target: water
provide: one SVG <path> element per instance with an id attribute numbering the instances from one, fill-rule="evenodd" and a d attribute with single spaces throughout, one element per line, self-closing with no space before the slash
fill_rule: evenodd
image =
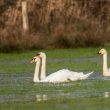
<path id="1" fill-rule="evenodd" d="M 64 89 L 63 91 L 63 87 L 71 87 L 69 88 L 76 86 L 76 83 L 72 82 L 66 83 L 58 83 L 54 84 L 50 83 L 34 83 L 32 82 L 32 78 L 31 76 L 27 74 L 21 75 L 22 74 L 16 75 L 18 74 L 9 76 L 8 74 L 0 74 L 0 88 L 2 88 L 7 87 L 5 88 L 7 91 L 7 88 L 10 89 L 10 91 L 9 91 L 4 94 L 5 93 L 0 94 L 0 103 L 12 102 L 15 101 L 15 102 L 20 101 L 29 101 L 33 100 L 40 101 L 44 101 L 58 98 L 62 97 L 66 98 L 71 99 L 82 97 L 102 97 L 109 98 L 110 94 L 110 92 L 108 91 L 103 91 L 105 90 L 92 92 L 88 91 L 80 91 L 72 92 L 71 90 L 67 92 L 66 93 Z M 110 78 L 103 77 L 97 73 L 96 73 L 89 77 L 87 81 L 92 81 L 94 82 L 100 80 L 100 81 L 103 80 L 103 81 L 110 80 Z M 41 90 L 42 91 L 34 90 L 28 90 L 31 86 L 35 88 L 38 86 Z M 17 89 L 19 90 L 18 93 L 14 93 Z M 41 89 L 44 87 L 48 88 L 49 89 Z M 53 89 L 55 86 L 57 89 L 58 90 Z M 8 94 L 8 92 L 12 92 L 11 94 Z M 88 83 L 87 85 L 89 86 L 90 84 Z M 50 89 L 48 87 L 48 86 L 52 88 Z M 81 85 L 81 82 L 78 83 Z M 23 90 L 23 95 L 22 93 Z M 26 95 L 25 93 L 26 90 Z M 13 90 L 14 88 L 14 92 Z M 83 84 L 82 85 L 83 87 Z M 36 93 L 37 92 L 39 93 Z M 11 90 L 12 89 L 12 91 Z"/>
<path id="2" fill-rule="evenodd" d="M 33 76 L 33 72 L 27 72 L 29 71 L 22 72 L 22 69 L 19 73 L 17 72 L 13 74 L 9 73 L 7 73 L 4 68 L 3 72 L 0 69 L 0 104 L 1 110 L 9 110 L 7 109 L 14 110 L 16 109 L 21 110 L 28 110 L 39 108 L 39 110 L 53 110 L 53 108 L 56 110 L 60 109 L 63 110 L 67 109 L 69 110 L 73 109 L 78 110 L 84 108 L 88 110 L 92 110 L 92 109 L 96 110 L 101 109 L 109 110 L 110 106 L 108 103 L 110 100 L 110 77 L 104 77 L 99 73 L 95 73 L 88 78 L 88 80 L 63 83 L 55 83 L 57 84 L 51 83 L 34 83 L 32 82 Z M 89 57 L 91 58 L 87 58 L 65 59 L 49 59 L 48 62 L 49 64 L 53 63 L 56 64 L 59 62 L 63 62 L 62 65 L 65 61 L 67 63 L 74 62 L 73 65 L 75 62 L 84 63 L 88 61 L 88 66 L 90 62 L 95 62 L 100 61 L 100 58 L 95 57 L 95 58 Z M 21 61 L 22 60 L 18 60 L 13 62 L 7 61 L 0 62 L 0 65 L 6 65 L 14 69 L 18 69 L 17 67 L 20 65 L 24 65 L 23 69 L 25 66 L 28 62 L 27 60 Z M 55 69 L 57 68 L 52 68 Z"/>

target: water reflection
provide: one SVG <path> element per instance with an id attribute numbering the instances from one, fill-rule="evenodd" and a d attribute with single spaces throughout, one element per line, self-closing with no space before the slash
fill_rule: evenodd
<path id="1" fill-rule="evenodd" d="M 40 102 L 54 99 L 57 100 L 59 100 L 63 98 L 64 99 L 73 99 L 78 98 L 76 99 L 81 98 L 85 98 L 85 99 L 90 97 L 95 98 L 100 97 L 105 98 L 109 98 L 110 96 L 110 92 L 108 91 L 91 92 L 81 91 L 83 92 L 79 91 L 81 92 L 73 92 L 63 93 L 65 92 L 60 93 L 56 93 L 42 94 L 38 94 L 34 95 L 30 94 L 24 95 L 13 95 L 15 94 L 11 95 L 0 95 L 0 103 L 13 102 L 19 102 L 26 101 L 30 101 L 37 100 L 35 101 Z"/>
<path id="2" fill-rule="evenodd" d="M 36 101 L 44 101 L 48 100 L 48 98 L 46 94 L 41 95 L 39 94 L 37 95 L 36 96 Z"/>
<path id="3" fill-rule="evenodd" d="M 13 86 L 12 85 L 16 87 L 17 85 L 22 84 L 31 84 L 32 80 L 32 76 L 34 75 L 30 74 L 26 74 L 28 73 L 24 74 L 26 73 L 20 74 L 12 74 L 0 73 L 0 87 L 5 86 L 11 86 L 9 85 Z M 110 77 L 103 77 L 101 73 L 95 73 L 91 75 L 88 79 L 89 80 L 110 80 Z M 61 86 L 65 86 L 76 85 L 73 83 L 61 83 L 59 84 L 55 84 L 55 86 L 61 85 L 59 86 L 63 85 Z M 47 83 L 43 84 L 45 83 L 36 83 L 33 85 L 43 85 L 41 84 L 48 85 L 46 84 L 50 85 L 52 84 Z"/>
<path id="4" fill-rule="evenodd" d="M 104 98 L 108 98 L 110 97 L 110 93 L 109 89 L 105 88 L 102 88 L 99 92 L 97 88 L 95 91 L 89 91 L 89 92 L 85 90 L 82 91 L 82 89 L 78 91 L 76 89 L 74 92 L 71 90 L 67 92 L 67 91 L 65 92 L 64 88 L 76 87 L 76 84 L 81 84 L 83 86 L 87 84 L 87 86 L 92 85 L 92 83 L 80 83 L 82 82 L 75 83 L 71 82 L 67 83 L 60 83 L 56 84 L 48 83 L 37 83 L 33 85 L 35 85 L 35 88 L 40 87 L 40 88 L 44 86 L 45 87 L 47 88 L 48 87 L 49 88 L 41 91 L 39 91 L 39 94 L 36 94 L 36 91 L 34 90 L 27 92 L 26 93 L 26 95 L 22 95 L 21 92 L 23 92 L 23 93 L 28 90 L 33 84 L 34 83 L 29 83 L 32 82 L 32 75 L 25 74 L 21 75 L 22 74 L 17 74 L 13 75 L 5 74 L 1 73 L 3 74 L 0 74 L 0 86 L 1 90 L 0 99 L 0 103 L 15 102 L 29 101 L 33 101 L 33 100 L 38 102 L 42 101 L 53 100 L 51 99 L 56 99 L 60 100 L 60 98 L 65 98 L 63 99 L 69 98 L 67 99 L 81 98 L 85 98 L 85 99 L 89 97 L 95 97 L 95 98 L 99 97 Z M 94 73 L 93 75 L 88 78 L 88 80 L 99 81 L 97 80 L 103 81 L 110 80 L 110 77 L 104 77 L 99 73 Z M 56 87 L 57 89 L 53 91 L 51 88 L 50 90 L 49 87 L 54 88 L 52 87 Z M 2 92 L 6 89 L 7 92 Z M 19 90 L 15 93 L 14 92 L 15 90 Z M 103 82 L 98 84 L 100 84 L 100 87 Z M 107 85 L 109 82 L 110 81 L 107 81 Z M 43 94 L 44 93 L 46 94 Z"/>
<path id="5" fill-rule="evenodd" d="M 110 92 L 106 92 L 108 91 L 104 92 L 79 92 L 75 93 L 77 92 L 73 93 L 75 92 L 71 93 L 65 93 L 51 94 L 37 94 L 36 97 L 36 101 L 40 102 L 41 101 L 45 101 L 53 99 L 59 99 L 63 98 L 68 99 L 81 98 L 83 98 L 96 97 L 94 98 L 99 97 L 109 98 L 110 94 Z"/>
<path id="6" fill-rule="evenodd" d="M 104 97 L 107 98 L 109 97 L 110 93 L 108 92 L 104 92 Z"/>

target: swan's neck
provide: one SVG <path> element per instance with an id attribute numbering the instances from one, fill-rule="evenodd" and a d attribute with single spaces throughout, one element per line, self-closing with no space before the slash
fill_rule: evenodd
<path id="1" fill-rule="evenodd" d="M 33 82 L 38 82 L 39 80 L 38 76 L 39 74 L 40 62 L 40 61 L 36 63 L 34 75 Z"/>
<path id="2" fill-rule="evenodd" d="M 103 56 L 103 76 L 107 76 L 108 75 L 108 71 L 107 60 L 107 54 L 106 52 Z"/>
<path id="3" fill-rule="evenodd" d="M 45 79 L 46 75 L 46 57 L 45 55 L 42 59 L 42 60 L 41 73 L 40 79 L 43 80 Z"/>

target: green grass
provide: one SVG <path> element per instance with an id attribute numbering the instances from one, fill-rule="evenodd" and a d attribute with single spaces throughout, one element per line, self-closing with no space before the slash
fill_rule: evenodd
<path id="1" fill-rule="evenodd" d="M 96 49 L 89 48 L 87 49 L 70 49 L 54 50 L 41 50 L 45 52 L 46 52 L 47 56 L 47 71 L 52 72 L 58 70 L 58 69 L 67 68 L 78 71 L 82 70 L 84 71 L 88 70 L 86 71 L 93 69 L 91 70 L 97 69 L 94 67 L 96 67 L 98 63 L 100 64 L 99 62 L 93 61 L 88 61 L 90 60 L 81 62 L 74 61 L 75 58 L 80 59 L 78 58 L 82 58 L 82 60 L 87 57 L 88 58 L 98 57 L 99 59 L 99 57 L 96 53 L 98 49 L 94 48 Z M 26 73 L 29 72 L 27 73 L 33 72 L 34 66 L 36 65 L 30 65 L 30 63 L 29 63 L 32 57 L 36 55 L 36 54 L 39 50 L 38 51 L 34 51 L 23 53 L 4 54 L 0 54 L 0 69 L 2 73 L 7 73 L 7 72 L 11 74 L 21 73 L 26 72 Z M 87 64 L 89 63 L 93 64 L 91 65 L 93 66 L 88 68 L 88 66 L 92 66 Z M 65 59 L 67 59 L 67 61 L 62 61 Z M 54 71 L 49 71 L 52 69 Z M 53 61 L 56 60 L 58 61 Z"/>
<path id="2" fill-rule="evenodd" d="M 110 93 L 110 82 L 109 78 L 105 78 L 109 80 L 104 80 L 104 78 L 99 76 L 99 78 L 98 79 L 98 73 L 102 74 L 102 56 L 100 56 L 96 54 L 99 49 L 100 48 L 87 48 L 81 49 L 72 49 L 50 50 L 41 50 L 47 53 L 47 74 L 49 74 L 56 71 L 60 69 L 67 68 L 73 71 L 82 71 L 86 73 L 92 71 L 94 71 L 94 73 L 97 77 L 93 79 L 89 79 L 81 81 L 70 82 L 53 84 L 49 83 L 36 83 L 36 84 L 32 82 L 35 65 L 36 64 L 31 64 L 29 63 L 32 57 L 40 50 L 36 51 L 32 51 L 21 53 L 12 53 L 5 54 L 1 53 L 0 56 L 0 110 L 37 110 L 35 109 L 42 110 L 74 110 L 105 110 L 109 110 L 110 108 L 110 98 L 105 97 L 106 92 Z M 109 50 L 107 54 L 110 54 Z M 107 48 L 108 51 L 110 48 Z"/>

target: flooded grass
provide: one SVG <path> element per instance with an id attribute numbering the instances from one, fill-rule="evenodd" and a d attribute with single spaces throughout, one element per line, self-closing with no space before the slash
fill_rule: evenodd
<path id="1" fill-rule="evenodd" d="M 46 50 L 47 56 L 47 74 L 49 74 L 56 71 L 60 69 L 67 68 L 73 71 L 82 71 L 86 73 L 94 70 L 94 74 L 86 80 L 61 83 L 55 83 L 57 84 L 49 83 L 34 83 L 32 82 L 35 64 L 30 64 L 29 62 L 31 59 L 36 53 L 36 51 L 22 53 L 16 54 L 18 53 L 8 54 L 0 54 L 0 110 L 37 110 L 35 109 L 42 110 L 74 110 L 105 110 L 109 110 L 110 108 L 110 77 L 107 78 L 102 76 L 101 72 L 102 70 L 102 57 L 96 55 L 96 52 L 100 49 L 96 48 L 90 48 L 86 49 L 75 49 L 53 50 Z"/>

